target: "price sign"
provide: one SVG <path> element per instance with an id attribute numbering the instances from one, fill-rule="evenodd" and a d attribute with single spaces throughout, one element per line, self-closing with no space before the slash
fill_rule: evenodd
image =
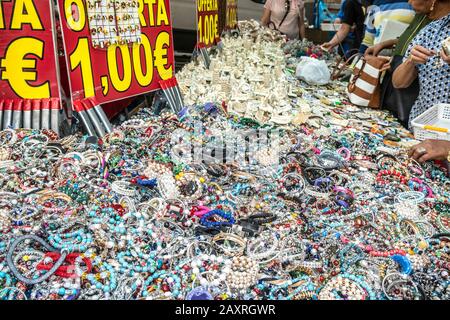
<path id="1" fill-rule="evenodd" d="M 219 32 L 219 27 L 218 0 L 197 0 L 197 44 L 208 48 L 216 44 L 220 41 Z"/>
<path id="2" fill-rule="evenodd" d="M 73 101 L 80 101 L 87 99 L 97 104 L 114 101 L 160 89 L 159 81 L 172 78 L 174 71 L 174 52 L 169 0 L 138 0 L 132 1 L 104 0 L 113 7 L 120 8 L 126 10 L 127 6 L 134 5 L 138 7 L 138 12 L 141 36 L 141 41 L 130 44 L 113 44 L 104 48 L 93 48 L 91 34 L 108 33 L 107 29 L 96 27 L 88 17 L 87 5 L 94 6 L 97 1 L 77 0 L 58 0 L 69 78 Z M 101 14 L 95 19 L 103 20 Z M 106 14 L 104 19 L 111 19 Z M 119 31 L 122 26 L 118 26 Z"/>
<path id="3" fill-rule="evenodd" d="M 51 0 L 20 0 L 0 1 L 0 99 L 40 99 L 59 98 L 59 89 L 57 56 L 55 45 L 53 30 L 55 30 Z"/>
<path id="4" fill-rule="evenodd" d="M 226 20 L 225 29 L 228 30 L 236 29 L 237 27 L 237 1 L 239 0 L 227 0 L 226 11 Z"/>

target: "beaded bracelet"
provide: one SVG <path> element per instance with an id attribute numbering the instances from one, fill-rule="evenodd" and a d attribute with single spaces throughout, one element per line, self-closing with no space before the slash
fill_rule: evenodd
<path id="1" fill-rule="evenodd" d="M 225 212 L 221 210 L 216 209 L 208 212 L 203 215 L 200 219 L 200 223 L 204 226 L 209 227 L 207 228 L 216 227 L 220 227 L 226 225 L 231 225 L 235 223 L 234 217 L 233 217 L 232 213 L 228 212 Z M 221 220 L 217 221 L 213 221 L 209 220 L 210 218 L 216 216 L 217 216 L 224 219 L 224 221 Z"/>
<path id="2" fill-rule="evenodd" d="M 151 285 L 154 281 L 159 279 L 167 282 L 167 284 L 162 284 L 162 282 L 157 282 L 157 289 L 163 291 L 162 296 L 169 297 L 176 299 L 181 296 L 181 280 L 179 276 L 173 273 L 168 273 L 164 270 L 160 270 L 153 274 L 148 277 L 144 283 L 145 289 L 143 289 L 141 294 L 143 298 L 147 298 L 149 293 L 148 289 L 152 287 Z"/>
<path id="3" fill-rule="evenodd" d="M 259 271 L 259 267 L 257 263 L 248 257 L 242 256 L 237 257 L 233 257 L 230 267 L 232 268 L 226 279 L 227 283 L 231 289 L 238 290 L 244 290 L 256 283 L 257 277 Z"/>
<path id="4" fill-rule="evenodd" d="M 318 294 L 318 300 L 333 300 L 337 299 L 354 300 L 364 300 L 367 298 L 370 300 L 375 300 L 376 296 L 374 292 L 370 289 L 370 286 L 358 277 L 354 275 L 345 273 L 337 276 L 328 281 Z"/>
<path id="5" fill-rule="evenodd" d="M 55 271 L 61 266 L 69 252 L 62 249 L 60 258 L 54 263 L 53 267 L 49 270 L 43 275 L 36 278 L 30 279 L 26 278 L 20 274 L 12 260 L 12 256 L 16 248 L 20 243 L 25 241 L 29 239 L 33 240 L 39 243 L 51 252 L 57 250 L 51 246 L 46 242 L 42 239 L 36 236 L 32 235 L 25 235 L 17 238 L 11 245 L 8 252 L 6 260 L 9 268 L 16 278 L 25 283 L 29 285 L 33 285 L 44 281 L 54 274 Z"/>
<path id="6" fill-rule="evenodd" d="M 407 179 L 405 176 L 401 175 L 401 173 L 395 170 L 381 170 L 377 175 L 377 183 L 383 185 L 385 185 L 389 183 L 389 180 L 383 179 L 384 176 L 391 176 L 389 177 L 395 178 L 399 180 L 401 184 L 407 184 Z"/>
<path id="7" fill-rule="evenodd" d="M 285 175 L 279 180 L 279 187 L 281 192 L 290 194 L 291 196 L 296 197 L 300 196 L 305 190 L 306 186 L 306 184 L 302 176 L 294 173 L 289 173 Z M 294 180 L 295 186 L 289 185 L 290 186 L 285 185 L 292 179 Z"/>
<path id="8" fill-rule="evenodd" d="M 406 202 L 415 205 L 419 205 L 419 204 L 424 202 L 425 198 L 425 196 L 423 193 L 414 191 L 409 191 L 407 192 L 403 192 L 399 193 L 396 197 L 397 201 L 402 202 Z"/>

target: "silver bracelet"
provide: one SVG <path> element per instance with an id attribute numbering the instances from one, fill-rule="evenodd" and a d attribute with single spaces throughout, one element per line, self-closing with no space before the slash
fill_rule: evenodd
<path id="1" fill-rule="evenodd" d="M 305 187 L 305 193 L 311 196 L 313 196 L 317 198 L 328 198 L 330 194 L 328 193 L 320 192 L 313 190 L 312 189 L 307 187 L 306 189 Z"/>
<path id="2" fill-rule="evenodd" d="M 131 188 L 131 183 L 121 180 L 117 181 L 114 181 L 111 186 L 111 189 L 115 192 L 120 195 L 132 197 L 133 196 L 136 194 L 136 190 L 133 188 Z"/>

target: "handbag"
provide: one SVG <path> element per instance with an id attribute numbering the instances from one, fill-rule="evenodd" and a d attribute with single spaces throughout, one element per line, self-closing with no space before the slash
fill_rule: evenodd
<path id="1" fill-rule="evenodd" d="M 347 59 L 346 58 L 342 56 L 338 56 L 332 69 L 331 76 L 331 80 L 337 80 L 344 77 L 348 76 L 347 72 L 350 68 L 351 63 L 354 58 L 360 55 L 360 54 L 357 49 L 353 49 L 348 51 L 349 53 L 353 51 L 356 51 L 356 53 L 352 55 Z"/>
<path id="2" fill-rule="evenodd" d="M 395 55 L 391 63 L 391 71 L 386 73 L 386 74 L 381 85 L 381 104 L 382 108 L 389 111 L 398 119 L 400 123 L 407 127 L 408 125 L 410 112 L 415 101 L 419 94 L 420 87 L 418 79 L 417 77 L 410 86 L 406 88 L 398 89 L 394 88 L 392 84 L 392 75 L 396 68 L 403 62 L 403 56 Z"/>
<path id="3" fill-rule="evenodd" d="M 361 56 L 356 63 L 347 88 L 348 97 L 351 103 L 355 105 L 377 109 L 381 107 L 380 100 L 380 79 L 382 74 L 381 69 L 386 62 L 385 58 L 378 57 L 370 55 Z"/>

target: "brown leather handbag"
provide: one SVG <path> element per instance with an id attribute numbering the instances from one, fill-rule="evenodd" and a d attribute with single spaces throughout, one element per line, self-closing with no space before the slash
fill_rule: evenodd
<path id="1" fill-rule="evenodd" d="M 380 82 L 382 74 L 381 70 L 383 66 L 387 61 L 386 58 L 369 55 L 363 55 L 356 62 L 347 89 L 349 101 L 358 106 L 368 107 L 378 109 L 381 107 L 380 100 Z"/>

